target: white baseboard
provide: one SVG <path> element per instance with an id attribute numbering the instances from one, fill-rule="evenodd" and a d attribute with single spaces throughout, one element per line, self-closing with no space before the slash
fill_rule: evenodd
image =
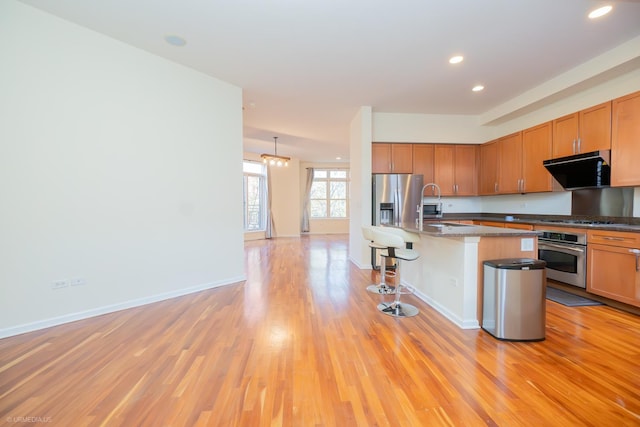
<path id="1" fill-rule="evenodd" d="M 372 267 L 370 262 L 365 264 L 362 264 L 353 258 L 351 257 L 349 257 L 349 261 L 350 261 L 360 269 L 363 270 L 372 270 Z"/>
<path id="2" fill-rule="evenodd" d="M 416 289 L 414 292 L 414 295 L 424 302 L 426 303 L 452 322 L 462 329 L 479 329 L 480 327 L 479 322 L 475 319 L 463 319 L 458 316 L 452 312 L 423 293 Z"/>
<path id="3" fill-rule="evenodd" d="M 165 293 L 95 308 L 88 310 L 64 315 L 29 323 L 6 328 L 0 329 L 0 339 L 47 328 L 93 317 L 114 312 L 137 307 L 206 290 L 227 285 L 238 283 L 247 280 L 245 275 L 219 282 L 208 283 Z"/>
<path id="4" fill-rule="evenodd" d="M 321 232 L 304 232 L 301 234 L 306 235 L 347 235 L 350 233 L 347 231 L 323 231 Z"/>

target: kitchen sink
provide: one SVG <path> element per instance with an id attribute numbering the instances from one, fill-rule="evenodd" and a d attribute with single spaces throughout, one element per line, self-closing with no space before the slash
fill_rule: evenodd
<path id="1" fill-rule="evenodd" d="M 441 223 L 424 223 L 425 228 L 426 226 L 433 227 L 441 228 L 444 227 L 462 227 L 469 226 L 469 224 L 453 223 L 448 222 L 445 222 Z"/>

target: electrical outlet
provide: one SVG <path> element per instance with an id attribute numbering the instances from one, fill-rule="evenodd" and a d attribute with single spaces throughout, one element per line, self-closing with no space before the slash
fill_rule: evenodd
<path id="1" fill-rule="evenodd" d="M 521 241 L 521 251 L 533 251 L 534 249 L 534 239 L 530 238 L 522 238 Z"/>
<path id="2" fill-rule="evenodd" d="M 55 290 L 56 289 L 64 288 L 69 286 L 69 281 L 67 280 L 56 280 L 52 282 L 51 287 L 51 288 Z"/>
<path id="3" fill-rule="evenodd" d="M 70 280 L 70 285 L 73 286 L 81 286 L 86 285 L 86 280 L 82 278 L 75 278 Z"/>

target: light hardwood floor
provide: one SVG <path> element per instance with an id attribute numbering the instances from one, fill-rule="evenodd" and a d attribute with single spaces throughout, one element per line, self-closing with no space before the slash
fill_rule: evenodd
<path id="1" fill-rule="evenodd" d="M 378 277 L 370 271 L 360 270 L 348 261 L 347 236 L 316 236 L 246 242 L 247 281 L 138 308 L 0 340 L 0 424 L 14 425 L 28 422 L 26 417 L 39 417 L 42 425 L 69 426 L 185 426 L 204 425 L 227 426 L 486 426 L 640 426 L 640 317 L 605 306 L 570 308 L 548 301 L 546 341 L 529 343 L 500 341 L 481 330 L 461 330 L 413 296 L 404 296 L 422 311 L 415 318 L 395 319 L 379 313 L 375 307 L 382 297 L 365 292 L 365 286 Z"/>

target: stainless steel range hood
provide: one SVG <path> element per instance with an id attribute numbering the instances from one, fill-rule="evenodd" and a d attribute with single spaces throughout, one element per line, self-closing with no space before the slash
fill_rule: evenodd
<path id="1" fill-rule="evenodd" d="M 610 186 L 610 150 L 597 151 L 542 161 L 544 166 L 558 182 L 562 187 L 568 190 L 587 188 L 601 188 Z"/>

